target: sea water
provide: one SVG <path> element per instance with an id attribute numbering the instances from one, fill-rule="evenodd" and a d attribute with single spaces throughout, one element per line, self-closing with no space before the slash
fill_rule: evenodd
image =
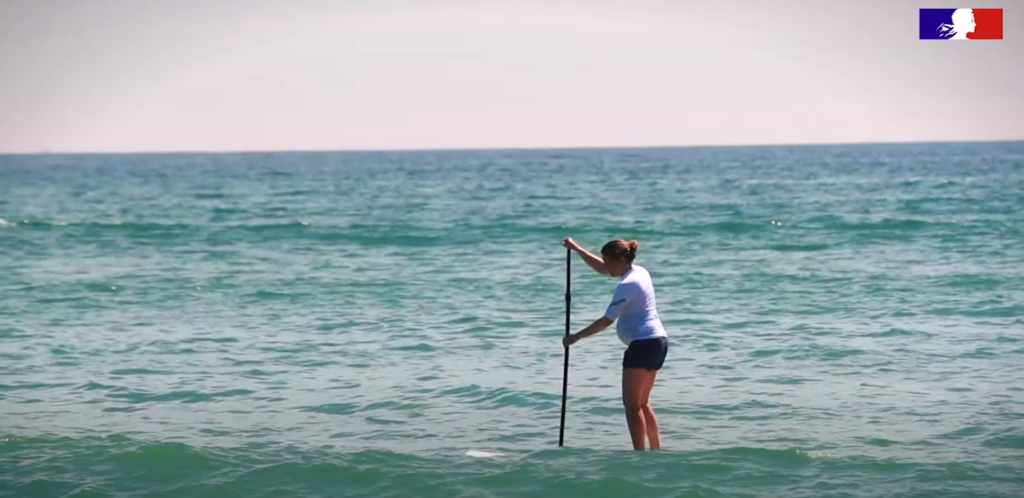
<path id="1" fill-rule="evenodd" d="M 439 152 L 0 156 L 0 495 L 32 497 L 865 497 L 1024 497 L 1024 143 L 835 146 Z M 638 262 L 651 272 L 670 341 L 668 358 L 650 397 L 661 427 L 662 452 L 632 452 L 621 403 L 621 345 L 611 329 L 571 347 L 564 447 L 558 448 L 565 332 L 566 236 L 595 252 L 613 237 L 640 241 Z M 572 258 L 571 330 L 578 331 L 602 315 L 616 283 Z"/>

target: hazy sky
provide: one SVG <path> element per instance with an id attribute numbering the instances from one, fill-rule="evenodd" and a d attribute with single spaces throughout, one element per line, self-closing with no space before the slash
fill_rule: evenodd
<path id="1" fill-rule="evenodd" d="M 1004 41 L 918 41 L 918 7 L 947 7 L 924 0 L 537 0 L 498 1 L 280 0 L 0 0 L 0 152 L 302 150 L 615 146 L 1024 139 L 1024 10 L 1018 0 L 986 1 L 985 7 L 1004 7 Z"/>

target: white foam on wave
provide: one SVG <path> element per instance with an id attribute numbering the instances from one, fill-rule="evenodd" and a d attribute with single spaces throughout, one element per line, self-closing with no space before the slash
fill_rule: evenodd
<path id="1" fill-rule="evenodd" d="M 838 455 L 827 452 L 821 451 L 813 451 L 797 450 L 797 453 L 802 454 L 812 459 L 829 459 L 838 458 Z"/>
<path id="2" fill-rule="evenodd" d="M 502 454 L 498 453 L 485 452 L 481 451 L 474 450 L 470 450 L 466 452 L 467 457 L 468 456 L 480 458 L 485 458 L 489 457 L 502 456 Z"/>

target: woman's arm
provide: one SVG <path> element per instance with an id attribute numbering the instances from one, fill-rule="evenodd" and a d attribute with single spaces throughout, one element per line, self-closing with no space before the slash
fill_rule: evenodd
<path id="1" fill-rule="evenodd" d="M 596 320 L 591 324 L 581 331 L 575 334 L 571 334 L 565 337 L 563 341 L 563 345 L 568 346 L 573 344 L 584 338 L 597 334 L 610 326 L 613 322 L 613 320 L 607 317 L 603 316 Z"/>
<path id="2" fill-rule="evenodd" d="M 583 260 L 593 269 L 597 272 L 604 275 L 608 274 L 603 259 L 589 252 L 570 238 L 565 240 L 565 245 L 578 253 Z"/>

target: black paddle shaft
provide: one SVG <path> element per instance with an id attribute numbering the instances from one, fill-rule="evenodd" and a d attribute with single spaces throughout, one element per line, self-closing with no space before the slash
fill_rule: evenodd
<path id="1" fill-rule="evenodd" d="M 569 365 L 569 347 L 566 345 L 564 355 L 563 382 L 560 432 L 559 437 L 559 447 L 563 446 L 566 411 L 567 385 Z M 565 300 L 566 304 L 565 325 L 565 336 L 570 335 L 570 313 L 571 291 L 571 249 L 567 249 L 566 268 L 566 287 Z"/>

